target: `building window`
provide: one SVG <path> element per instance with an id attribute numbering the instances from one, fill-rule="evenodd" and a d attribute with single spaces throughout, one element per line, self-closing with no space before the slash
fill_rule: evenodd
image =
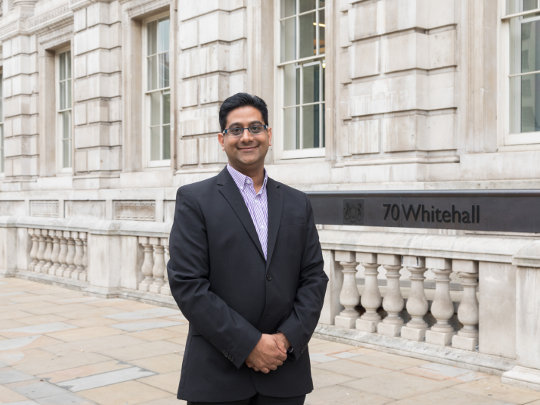
<path id="1" fill-rule="evenodd" d="M 169 160 L 171 155 L 170 146 L 170 108 L 169 51 L 169 17 L 152 21 L 146 24 L 146 83 L 145 90 L 146 125 L 149 155 L 149 163 Z"/>
<path id="2" fill-rule="evenodd" d="M 4 149 L 4 126 L 3 103 L 3 74 L 4 73 L 0 72 L 0 173 L 4 173 L 4 162 L 5 158 Z"/>
<path id="3" fill-rule="evenodd" d="M 283 106 L 282 113 L 284 140 L 284 150 L 290 150 L 320 148 L 324 147 L 325 140 L 324 125 L 324 116 L 325 50 L 325 0 L 281 0 L 280 7 L 280 62 L 279 66 L 283 76 Z"/>
<path id="4" fill-rule="evenodd" d="M 58 70 L 57 74 L 58 79 L 57 92 L 57 134 L 59 142 L 60 157 L 60 167 L 63 169 L 72 167 L 72 83 L 71 60 L 71 51 L 65 51 L 58 54 L 57 59 Z"/>
<path id="5" fill-rule="evenodd" d="M 540 0 L 507 0 L 507 12 L 510 24 L 510 133 L 540 132 Z"/>

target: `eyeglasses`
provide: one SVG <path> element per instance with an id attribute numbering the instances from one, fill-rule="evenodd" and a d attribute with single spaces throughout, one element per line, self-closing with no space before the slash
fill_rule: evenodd
<path id="1" fill-rule="evenodd" d="M 223 135 L 229 134 L 229 135 L 237 137 L 242 135 L 246 129 L 253 135 L 257 135 L 261 133 L 263 130 L 267 130 L 268 126 L 269 125 L 264 125 L 260 123 L 253 123 L 247 127 L 235 126 L 223 130 Z"/>

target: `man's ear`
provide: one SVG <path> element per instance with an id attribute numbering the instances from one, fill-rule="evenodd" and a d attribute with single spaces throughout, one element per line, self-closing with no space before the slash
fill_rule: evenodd
<path id="1" fill-rule="evenodd" d="M 222 150 L 224 150 L 224 137 L 223 133 L 219 132 L 221 133 L 218 133 L 218 141 L 221 145 L 222 146 Z"/>
<path id="2" fill-rule="evenodd" d="M 267 130 L 268 135 L 269 139 L 269 146 L 272 146 L 272 128 L 269 127 Z"/>

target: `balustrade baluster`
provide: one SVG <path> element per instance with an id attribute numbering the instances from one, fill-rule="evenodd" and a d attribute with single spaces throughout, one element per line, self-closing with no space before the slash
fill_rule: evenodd
<path id="1" fill-rule="evenodd" d="M 81 232 L 80 234 L 79 232 L 79 237 L 82 243 L 83 252 L 83 256 L 81 260 L 81 266 L 82 268 L 80 273 L 79 274 L 79 280 L 83 281 L 87 281 L 88 276 L 87 273 L 87 264 L 88 260 L 87 257 L 87 238 L 88 234 L 85 232 Z"/>
<path id="2" fill-rule="evenodd" d="M 37 233 L 39 230 L 33 228 L 29 228 L 28 233 L 31 239 L 31 243 L 32 243 L 29 255 L 30 259 L 29 265 L 28 266 L 28 270 L 33 272 L 35 267 L 38 262 L 37 255 L 39 242 L 38 244 L 38 238 Z"/>
<path id="3" fill-rule="evenodd" d="M 401 258 L 397 255 L 392 255 L 382 254 L 378 256 L 378 261 L 386 271 L 387 287 L 383 300 L 383 307 L 388 315 L 384 318 L 382 322 L 377 325 L 377 332 L 383 335 L 396 337 L 400 335 L 401 328 L 403 324 L 403 320 L 399 315 L 404 306 L 404 300 L 401 294 L 399 282 L 401 265 Z"/>
<path id="4" fill-rule="evenodd" d="M 376 331 L 381 318 L 377 311 L 380 306 L 381 306 L 382 300 L 378 284 L 378 270 L 377 255 L 370 253 L 356 253 L 356 260 L 364 267 L 365 280 L 363 292 L 361 298 L 361 303 L 366 311 L 360 318 L 356 320 L 356 328 L 365 331 L 372 333 Z"/>
<path id="5" fill-rule="evenodd" d="M 354 328 L 359 314 L 355 307 L 360 303 L 360 297 L 356 280 L 356 267 L 357 265 L 354 252 L 335 251 L 335 257 L 342 267 L 343 279 L 343 283 L 340 295 L 340 302 L 345 308 L 335 318 L 335 325 L 344 328 Z"/>
<path id="6" fill-rule="evenodd" d="M 164 283 L 160 289 L 160 293 L 164 295 L 171 295 L 170 288 L 168 280 L 168 277 L 167 264 L 170 258 L 169 253 L 169 242 L 168 238 L 162 238 L 162 243 L 164 247 L 164 258 L 165 262 L 164 277 Z"/>
<path id="7" fill-rule="evenodd" d="M 79 276 L 83 269 L 82 265 L 83 249 L 82 240 L 80 239 L 80 235 L 83 232 L 72 232 L 72 236 L 74 240 L 75 244 L 75 253 L 73 261 L 75 268 L 72 273 L 71 276 L 72 279 L 78 280 Z"/>
<path id="8" fill-rule="evenodd" d="M 144 256 L 143 263 L 141 269 L 142 274 L 144 278 L 139 284 L 138 290 L 146 292 L 149 288 L 152 283 L 153 267 L 153 246 L 149 242 L 149 237 L 139 237 L 139 243 L 143 246 Z"/>
<path id="9" fill-rule="evenodd" d="M 76 268 L 74 264 L 75 250 L 75 242 L 72 236 L 73 232 L 67 231 L 66 233 L 65 231 L 67 242 L 66 269 L 64 270 L 63 277 L 70 278 L 72 273 Z"/>
<path id="10" fill-rule="evenodd" d="M 50 268 L 52 264 L 51 260 L 53 240 L 52 237 L 54 233 L 54 231 L 52 230 L 48 230 L 46 236 L 46 247 L 44 253 L 44 260 L 45 262 L 41 269 L 42 274 L 43 273 L 48 273 Z"/>
<path id="11" fill-rule="evenodd" d="M 153 293 L 159 293 L 164 283 L 164 273 L 165 269 L 164 252 L 164 246 L 162 246 L 160 242 L 160 238 L 150 238 L 150 242 L 154 248 L 154 262 L 152 270 L 153 280 L 152 284 L 149 287 L 149 291 Z"/>
<path id="12" fill-rule="evenodd" d="M 66 260 L 68 249 L 67 242 L 67 238 L 66 234 L 70 235 L 69 234 L 69 232 L 64 231 L 60 231 L 60 250 L 58 259 L 59 265 L 56 271 L 56 275 L 58 276 L 62 276 L 64 272 L 67 268 Z"/>
<path id="13" fill-rule="evenodd" d="M 411 286 L 409 295 L 406 306 L 407 311 L 412 318 L 401 330 L 401 336 L 407 339 L 417 341 L 423 341 L 425 338 L 425 333 L 427 329 L 427 324 L 423 319 L 428 310 L 428 302 L 425 295 L 424 286 L 424 282 L 426 269 L 425 264 L 425 259 L 420 257 L 410 256 L 403 257 L 403 265 L 406 266 L 410 273 Z"/>
<path id="14" fill-rule="evenodd" d="M 461 301 L 458 308 L 458 319 L 463 326 L 452 338 L 452 346 L 458 348 L 466 350 L 475 350 L 478 344 L 479 303 L 476 296 L 478 283 L 478 262 L 462 260 L 453 260 L 452 265 L 453 271 L 458 273 L 463 287 L 463 293 Z"/>
<path id="15" fill-rule="evenodd" d="M 439 258 L 426 258 L 426 266 L 434 271 L 436 279 L 434 299 L 431 306 L 431 313 L 437 322 L 428 331 L 427 329 L 425 338 L 426 342 L 444 346 L 450 344 L 454 332 L 453 328 L 449 323 L 450 318 L 454 315 L 454 307 L 450 295 L 449 286 L 451 269 L 450 260 Z"/>
<path id="16" fill-rule="evenodd" d="M 34 271 L 39 273 L 44 265 L 45 263 L 44 259 L 44 255 L 46 244 L 46 235 L 47 231 L 45 230 L 37 229 L 37 233 L 39 246 L 38 249 L 36 257 L 38 261 L 34 268 Z"/>
<path id="17" fill-rule="evenodd" d="M 57 268 L 59 267 L 58 258 L 60 250 L 60 246 L 59 242 L 61 235 L 61 231 L 55 230 L 57 231 L 52 231 L 53 246 L 51 256 L 51 265 L 49 268 L 48 273 L 51 275 L 55 275 L 56 273 Z"/>

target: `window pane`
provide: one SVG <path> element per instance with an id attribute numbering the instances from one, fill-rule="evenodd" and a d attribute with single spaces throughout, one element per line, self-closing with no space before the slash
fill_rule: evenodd
<path id="1" fill-rule="evenodd" d="M 281 61 L 294 60 L 296 52 L 296 36 L 295 32 L 296 28 L 296 19 L 292 18 L 281 22 Z"/>
<path id="2" fill-rule="evenodd" d="M 320 105 L 321 109 L 321 114 L 322 118 L 321 123 L 321 129 L 322 133 L 321 140 L 319 147 L 324 147 L 325 145 L 325 104 L 322 104 Z"/>
<path id="3" fill-rule="evenodd" d="M 324 0 L 320 0 L 319 2 L 319 6 L 320 8 L 324 8 L 325 6 L 325 2 Z"/>
<path id="4" fill-rule="evenodd" d="M 67 82 L 63 81 L 59 83 L 59 94 L 60 98 L 59 103 L 59 109 L 65 109 L 67 104 L 66 95 L 66 83 Z"/>
<path id="5" fill-rule="evenodd" d="M 317 0 L 299 0 L 299 13 L 311 10 L 315 8 L 316 8 L 316 6 Z"/>
<path id="6" fill-rule="evenodd" d="M 325 99 L 325 68 L 326 64 L 324 59 L 321 63 L 322 67 L 322 81 L 321 96 L 321 100 L 324 101 Z"/>
<path id="7" fill-rule="evenodd" d="M 325 52 L 325 14 L 324 10 L 323 10 L 319 12 L 319 27 L 318 25 L 319 33 L 319 54 L 324 54 Z"/>
<path id="8" fill-rule="evenodd" d="M 169 19 L 165 19 L 158 22 L 157 35 L 157 41 L 158 39 L 157 48 L 157 52 L 161 53 L 162 52 L 169 52 Z"/>
<path id="9" fill-rule="evenodd" d="M 288 108 L 284 109 L 284 150 L 292 150 L 296 149 L 299 144 L 299 132 L 300 121 L 299 117 L 300 107 L 294 108 Z"/>
<path id="10" fill-rule="evenodd" d="M 296 0 L 281 0 L 281 8 L 280 6 L 281 14 L 281 18 L 285 17 L 290 16 L 296 13 Z"/>
<path id="11" fill-rule="evenodd" d="M 521 72 L 528 72 L 540 70 L 540 20 L 530 22 L 521 24 Z"/>
<path id="12" fill-rule="evenodd" d="M 72 99 L 71 84 L 71 80 L 67 80 L 65 84 L 66 97 L 67 105 L 66 103 L 66 108 L 71 108 L 72 104 Z"/>
<path id="13" fill-rule="evenodd" d="M 157 58 L 157 54 L 153 56 L 148 58 L 148 71 L 147 86 L 147 90 L 152 90 L 157 88 L 158 79 L 157 76 L 158 75 L 157 64 L 158 59 Z"/>
<path id="14" fill-rule="evenodd" d="M 160 107 L 160 103 L 161 93 L 159 92 L 154 92 L 150 94 L 150 125 L 159 125 L 161 124 L 160 117 L 161 119 Z"/>
<path id="15" fill-rule="evenodd" d="M 302 143 L 302 148 L 310 148 L 319 147 L 319 105 L 303 106 L 302 108 L 303 118 Z"/>
<path id="16" fill-rule="evenodd" d="M 65 80 L 66 76 L 65 56 L 65 53 L 61 53 L 58 58 L 59 68 L 58 66 L 59 72 L 59 80 Z"/>
<path id="17" fill-rule="evenodd" d="M 300 27 L 299 32 L 300 39 L 299 44 L 299 58 L 307 57 L 315 55 L 316 28 L 315 23 L 315 12 L 299 16 L 299 23 Z"/>
<path id="18" fill-rule="evenodd" d="M 66 65 L 66 78 L 71 78 L 71 53 L 72 52 L 68 51 L 65 53 Z"/>
<path id="19" fill-rule="evenodd" d="M 154 22 L 149 23 L 147 27 L 147 55 L 152 55 L 156 53 L 157 53 L 157 21 L 152 21 Z"/>
<path id="20" fill-rule="evenodd" d="M 61 113 L 62 127 L 62 166 L 65 168 L 71 167 L 71 113 L 68 111 Z"/>
<path id="21" fill-rule="evenodd" d="M 162 117 L 162 124 L 166 124 L 170 123 L 170 93 L 164 93 L 162 97 L 163 97 Z"/>
<path id="22" fill-rule="evenodd" d="M 295 105 L 299 103 L 298 96 L 298 92 L 299 82 L 297 79 L 297 74 L 299 73 L 299 69 L 294 65 L 286 65 L 284 68 L 284 106 L 290 106 Z"/>
<path id="23" fill-rule="evenodd" d="M 168 52 L 163 54 L 159 54 L 159 88 L 165 88 L 169 87 L 169 56 Z"/>
<path id="24" fill-rule="evenodd" d="M 535 74 L 533 75 L 522 76 L 521 85 L 521 132 L 529 132 L 540 131 L 540 74 Z"/>
<path id="25" fill-rule="evenodd" d="M 150 127 L 150 159 L 153 160 L 161 160 L 160 157 L 160 126 Z"/>
<path id="26" fill-rule="evenodd" d="M 537 8 L 537 0 L 507 0 L 506 3 L 506 10 L 507 14 L 517 13 L 522 11 L 526 11 Z"/>
<path id="27" fill-rule="evenodd" d="M 170 125 L 166 125 L 162 127 L 162 133 L 163 141 L 162 139 L 163 150 L 163 154 L 162 159 L 170 159 Z"/>
<path id="28" fill-rule="evenodd" d="M 303 95 L 302 104 L 310 103 L 319 101 L 319 93 L 320 89 L 319 76 L 319 65 L 312 65 L 304 67 L 303 72 Z"/>
<path id="29" fill-rule="evenodd" d="M 529 10 L 536 9 L 537 7 L 537 0 L 523 0 L 523 11 L 527 11 Z"/>

